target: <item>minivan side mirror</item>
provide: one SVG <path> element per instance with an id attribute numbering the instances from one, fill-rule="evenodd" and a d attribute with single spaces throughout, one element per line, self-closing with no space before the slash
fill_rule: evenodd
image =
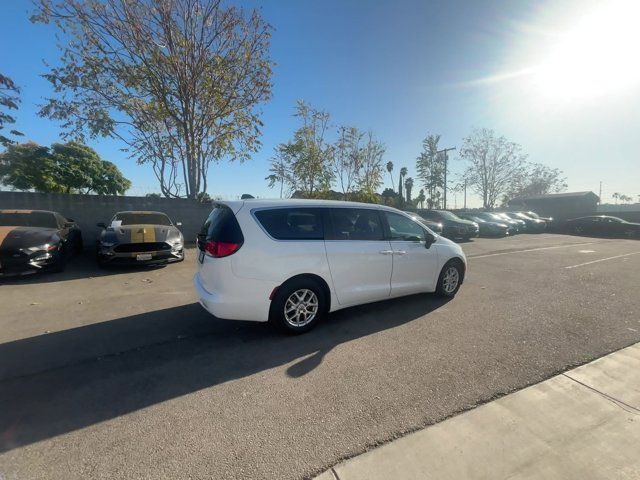
<path id="1" fill-rule="evenodd" d="M 432 234 L 428 232 L 425 232 L 425 248 L 428 249 L 429 249 L 432 244 L 436 241 L 436 237 Z"/>
<path id="2" fill-rule="evenodd" d="M 107 227 L 105 223 L 104 222 L 100 222 L 96 224 L 96 226 L 101 228 L 106 229 Z"/>
<path id="3" fill-rule="evenodd" d="M 68 221 L 64 222 L 64 227 L 67 228 L 71 228 L 75 226 L 75 223 L 73 221 L 67 220 Z"/>

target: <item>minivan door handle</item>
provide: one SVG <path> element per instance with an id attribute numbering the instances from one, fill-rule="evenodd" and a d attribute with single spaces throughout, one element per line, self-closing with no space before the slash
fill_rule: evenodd
<path id="1" fill-rule="evenodd" d="M 383 250 L 378 253 L 385 255 L 390 255 L 394 253 L 393 250 Z"/>
<path id="2" fill-rule="evenodd" d="M 397 250 L 393 252 L 394 254 L 401 255 L 405 255 L 407 252 L 403 250 Z"/>

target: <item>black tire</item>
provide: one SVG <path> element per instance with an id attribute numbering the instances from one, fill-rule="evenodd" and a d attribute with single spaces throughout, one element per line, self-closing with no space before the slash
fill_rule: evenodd
<path id="1" fill-rule="evenodd" d="M 98 267 L 103 269 L 107 268 L 108 264 L 105 260 L 103 260 L 101 256 L 96 252 L 96 260 Z"/>
<path id="2" fill-rule="evenodd" d="M 84 249 L 83 240 L 81 236 L 79 236 L 76 241 L 75 246 L 75 253 L 79 255 L 82 254 Z"/>
<path id="3" fill-rule="evenodd" d="M 462 261 L 458 259 L 452 259 L 445 264 L 442 269 L 439 276 L 436 291 L 438 295 L 449 298 L 454 297 L 458 291 L 464 279 L 464 265 Z M 447 280 L 447 276 L 452 268 L 457 271 L 457 281 L 455 288 L 451 289 L 451 287 L 446 285 L 451 279 Z"/>
<path id="4" fill-rule="evenodd" d="M 57 253 L 57 257 L 52 267 L 52 271 L 56 273 L 61 273 L 65 270 L 68 258 L 67 251 L 64 245 L 60 245 Z"/>
<path id="5" fill-rule="evenodd" d="M 311 278 L 300 277 L 286 282 L 278 288 L 276 294 L 271 303 L 269 320 L 272 325 L 282 331 L 292 334 L 299 334 L 304 333 L 312 329 L 326 316 L 328 308 L 328 304 L 324 288 L 315 280 Z M 301 311 L 296 317 L 296 312 L 290 313 L 288 320 L 285 314 L 285 306 L 293 307 L 289 301 L 294 295 L 297 297 L 304 296 L 300 299 L 300 305 Z M 306 316 L 313 307 L 314 302 L 316 305 L 315 314 L 308 322 Z M 300 320 L 300 325 L 295 325 L 296 318 Z M 295 318 L 291 319 L 292 314 Z M 303 308 L 306 303 L 307 306 Z"/>

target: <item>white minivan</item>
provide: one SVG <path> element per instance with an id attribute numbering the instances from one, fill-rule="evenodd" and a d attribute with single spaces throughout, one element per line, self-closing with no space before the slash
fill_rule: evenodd
<path id="1" fill-rule="evenodd" d="M 459 245 L 432 232 L 414 215 L 381 205 L 321 200 L 249 200 L 217 202 L 198 236 L 198 270 L 193 280 L 201 305 L 216 317 L 240 320 L 269 321 L 289 332 L 302 333 L 312 328 L 329 312 L 356 305 L 423 292 L 433 292 L 450 297 L 455 295 L 463 281 L 466 269 L 466 258 Z"/>

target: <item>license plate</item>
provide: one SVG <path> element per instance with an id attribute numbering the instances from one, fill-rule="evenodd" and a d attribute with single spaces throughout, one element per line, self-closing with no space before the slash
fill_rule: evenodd
<path id="1" fill-rule="evenodd" d="M 204 251 L 200 251 L 198 261 L 201 263 L 203 263 L 205 255 L 205 253 Z"/>
<path id="2" fill-rule="evenodd" d="M 136 256 L 136 260 L 138 261 L 142 261 L 151 260 L 152 258 L 152 254 L 137 254 Z"/>

